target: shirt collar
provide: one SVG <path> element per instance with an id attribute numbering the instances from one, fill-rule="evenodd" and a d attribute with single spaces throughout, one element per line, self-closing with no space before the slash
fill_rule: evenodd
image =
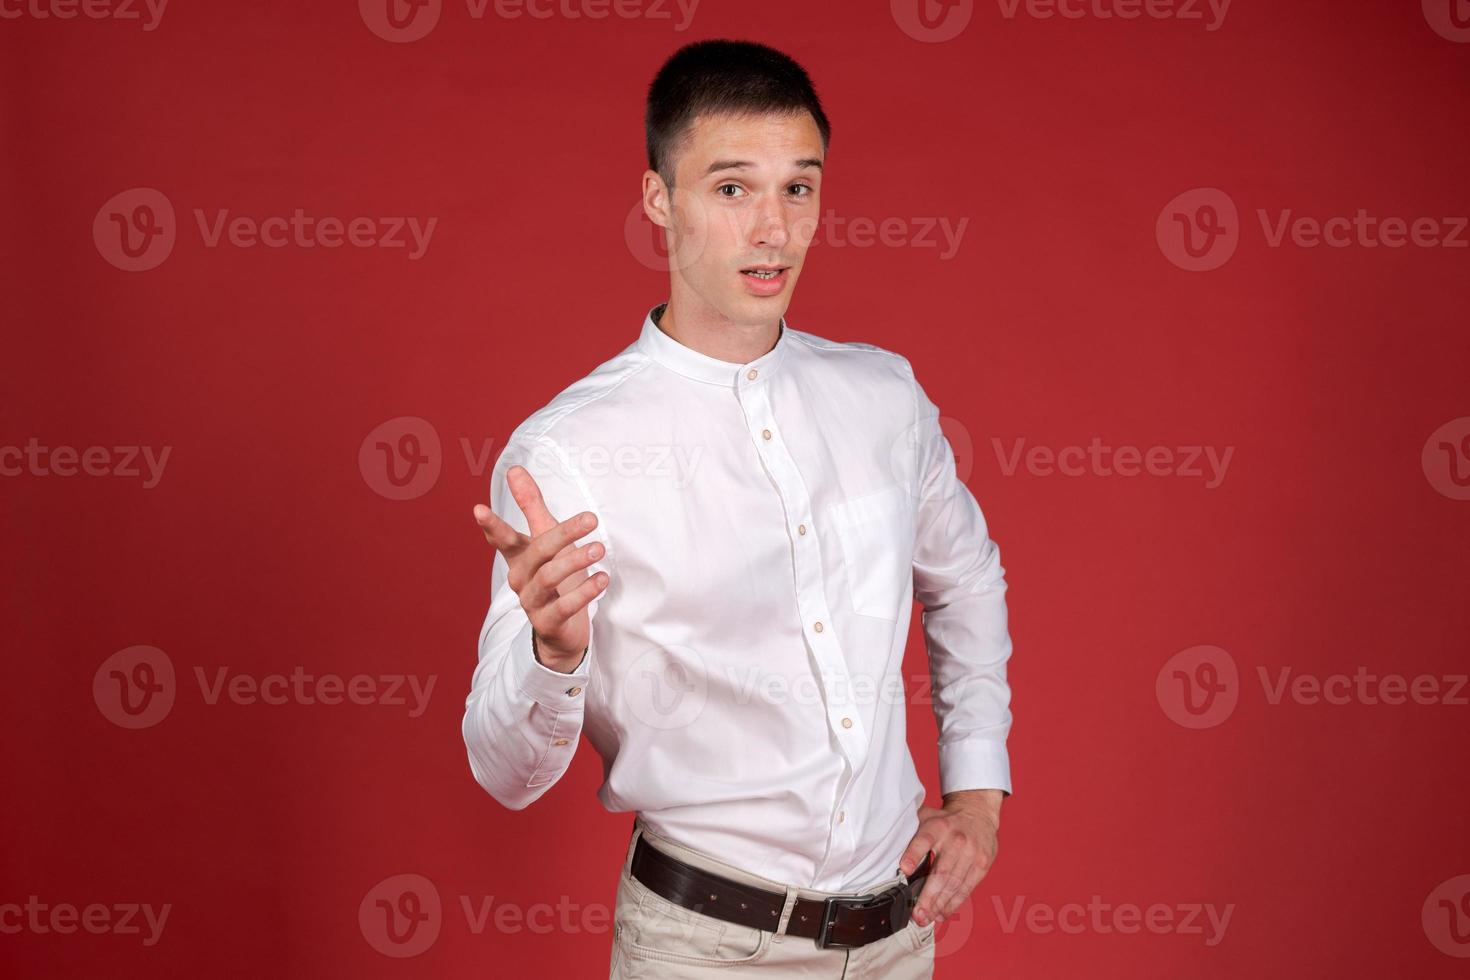
<path id="1" fill-rule="evenodd" d="M 792 342 L 789 338 L 790 331 L 784 317 L 780 321 L 778 339 L 773 348 L 759 358 L 746 363 L 728 362 L 702 353 L 677 341 L 662 330 L 654 320 L 654 315 L 667 304 L 658 304 L 647 313 L 638 341 L 639 348 L 655 361 L 684 376 L 704 382 L 732 387 L 741 384 L 758 383 L 769 375 L 779 365 Z M 749 377 L 753 370 L 755 377 Z"/>

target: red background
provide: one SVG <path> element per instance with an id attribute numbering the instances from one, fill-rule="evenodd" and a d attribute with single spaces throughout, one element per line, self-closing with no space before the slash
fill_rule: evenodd
<path id="1" fill-rule="evenodd" d="M 1011 18 L 984 2 L 956 39 L 924 44 L 902 31 L 887 4 L 703 3 L 685 32 L 666 19 L 472 18 L 460 0 L 421 41 L 388 44 L 338 2 L 170 5 L 156 31 L 118 20 L 0 20 L 5 385 L 0 445 L 172 447 L 162 481 L 23 473 L 1 477 L 6 658 L 0 902 L 172 904 L 161 942 L 120 935 L 0 934 L 0 971 L 12 976 L 605 976 L 610 930 L 472 931 L 458 901 L 610 907 L 632 817 L 599 807 L 600 760 L 585 742 L 567 776 L 526 812 L 504 811 L 472 781 L 459 728 L 487 598 L 490 555 L 469 513 L 489 484 L 464 458 L 460 439 L 495 456 L 510 429 L 553 394 L 632 341 L 668 278 L 638 262 L 623 233 L 643 173 L 642 97 L 658 64 L 682 42 L 719 35 L 765 41 L 799 58 L 813 76 L 835 126 L 821 206 L 843 217 L 969 220 L 959 250 L 817 242 L 787 320 L 797 329 L 902 351 L 942 411 L 1004 557 L 1011 586 L 1014 796 L 1004 806 L 999 863 L 940 937 L 937 976 L 1461 976 L 1467 962 L 1435 948 L 1420 918 L 1432 890 L 1470 868 L 1464 791 L 1467 706 L 1269 703 L 1256 672 L 1464 674 L 1470 504 L 1439 493 L 1419 460 L 1432 431 L 1470 413 L 1469 249 L 1269 246 L 1255 212 L 1447 218 L 1468 213 L 1470 46 L 1436 34 L 1418 3 L 1236 0 L 1219 30 L 1176 18 Z M 205 247 L 193 210 L 262 217 L 436 216 L 430 249 Z M 206 703 L 193 671 L 264 674 L 434 675 L 427 713 L 384 705 Z M 1110 446 L 1235 447 L 1226 480 L 1003 472 L 993 445 L 1085 446 L 1095 435 Z M 1195 935 L 1004 929 L 995 907 L 1083 904 L 1235 905 L 1222 943 Z M 1169 656 L 1202 643 L 1223 647 L 1240 667 L 1239 706 L 1221 725 L 1189 731 L 1162 711 L 1154 683 Z M 1239 250 L 1210 273 L 1179 269 L 1155 241 L 1155 219 L 1176 194 L 1219 187 L 1240 207 Z M 358 926 L 359 903 L 385 877 L 424 874 L 445 902 L 439 939 L 409 960 L 380 955 Z M 156 269 L 128 273 L 107 262 L 91 226 L 110 197 L 138 186 L 159 190 L 177 211 L 177 246 Z M 177 673 L 177 703 L 160 723 L 134 732 L 111 722 L 91 693 L 103 661 L 136 643 L 164 650 Z M 387 500 L 358 468 L 359 447 L 376 425 L 405 415 L 428 419 L 442 440 L 439 480 L 412 500 Z M 916 698 L 909 742 L 937 804 L 934 718 Z M 905 672 L 926 669 L 916 615 Z"/>

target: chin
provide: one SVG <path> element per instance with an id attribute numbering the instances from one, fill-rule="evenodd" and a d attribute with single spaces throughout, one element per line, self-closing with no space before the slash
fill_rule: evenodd
<path id="1" fill-rule="evenodd" d="M 769 297 L 741 296 L 738 309 L 749 314 L 744 318 L 751 322 L 763 322 L 784 316 L 790 302 L 789 291 Z"/>

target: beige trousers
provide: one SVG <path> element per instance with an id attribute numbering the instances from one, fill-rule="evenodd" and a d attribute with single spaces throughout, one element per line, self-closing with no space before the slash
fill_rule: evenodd
<path id="1" fill-rule="evenodd" d="M 824 898 L 838 893 L 789 886 L 731 866 L 655 834 L 637 816 L 623 865 L 615 906 L 610 980 L 706 980 L 710 978 L 762 977 L 771 980 L 806 978 L 825 980 L 933 980 L 935 923 L 919 928 L 911 919 L 902 931 L 855 950 L 819 949 L 812 939 L 735 924 L 685 908 L 661 897 L 629 874 L 635 846 L 640 835 L 659 850 L 691 864 L 744 883 L 787 892 L 787 912 L 797 897 Z M 877 893 L 901 881 L 897 875 L 865 893 Z"/>

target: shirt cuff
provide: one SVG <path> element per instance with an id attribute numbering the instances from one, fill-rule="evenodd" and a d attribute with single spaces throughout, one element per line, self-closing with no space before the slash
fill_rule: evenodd
<path id="1" fill-rule="evenodd" d="M 589 630 L 589 646 L 576 670 L 571 673 L 562 673 L 545 666 L 538 661 L 532 648 L 532 626 L 529 619 L 511 641 L 510 657 L 516 673 L 516 684 L 521 693 L 539 704 L 558 711 L 581 707 L 584 700 L 586 686 L 590 678 L 591 635 Z"/>
<path id="2" fill-rule="evenodd" d="M 1012 790 L 1008 753 L 1004 744 L 986 738 L 971 738 L 942 744 L 938 747 L 941 795 L 964 790 L 979 789 L 1001 789 L 1009 796 Z"/>

